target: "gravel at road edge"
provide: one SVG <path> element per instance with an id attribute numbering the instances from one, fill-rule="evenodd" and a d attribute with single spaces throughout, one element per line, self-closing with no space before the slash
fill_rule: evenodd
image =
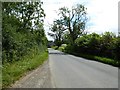
<path id="1" fill-rule="evenodd" d="M 11 88 L 51 88 L 54 86 L 52 84 L 50 71 L 49 64 L 49 60 L 46 61 L 42 64 L 44 65 L 41 65 L 36 69 L 32 71 L 28 74 L 20 79 L 21 80 L 16 81 L 15 84 L 13 84 Z"/>

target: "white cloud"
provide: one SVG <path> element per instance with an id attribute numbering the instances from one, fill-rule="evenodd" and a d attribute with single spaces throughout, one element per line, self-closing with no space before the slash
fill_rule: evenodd
<path id="1" fill-rule="evenodd" d="M 89 5 L 88 6 L 88 13 L 91 19 L 90 18 L 90 22 L 94 24 L 94 25 L 89 28 L 89 32 L 92 32 L 90 31 L 100 33 L 107 31 L 110 31 L 117 34 L 118 30 L 118 0 L 95 0 L 90 2 L 92 3 Z"/>
<path id="2" fill-rule="evenodd" d="M 117 33 L 118 31 L 118 1 L 120 0 L 80 0 L 82 1 L 78 0 L 45 0 L 45 3 L 43 0 L 44 5 L 43 3 L 43 8 L 44 8 L 46 15 L 45 24 L 44 28 L 45 26 L 46 33 L 46 35 L 49 30 L 48 26 L 49 24 L 47 23 L 50 23 L 51 24 L 56 17 L 57 19 L 57 12 L 56 14 L 55 10 L 57 11 L 59 8 L 64 6 L 69 7 L 69 8 L 78 3 L 80 4 L 84 4 L 87 8 L 88 15 L 89 19 L 87 29 L 89 32 L 93 32 L 100 33 L 107 31 L 112 31 L 110 32 Z M 48 39 L 53 39 L 51 38 L 50 38 L 47 34 Z"/>

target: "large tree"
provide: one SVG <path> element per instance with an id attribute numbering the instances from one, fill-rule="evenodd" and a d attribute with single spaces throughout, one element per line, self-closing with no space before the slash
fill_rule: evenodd
<path id="1" fill-rule="evenodd" d="M 71 11 L 69 8 L 65 7 L 63 7 L 59 9 L 59 14 L 58 15 L 60 16 L 60 20 L 61 20 L 63 27 L 64 25 L 64 30 L 68 30 L 69 31 L 70 39 L 71 44 L 74 44 L 74 42 L 77 38 L 78 37 L 83 34 L 85 29 L 85 25 L 87 20 L 86 13 L 87 15 L 86 11 L 87 9 L 82 5 L 78 4 L 74 7 L 72 7 Z"/>
<path id="2" fill-rule="evenodd" d="M 55 20 L 53 23 L 53 25 L 51 25 L 50 29 L 52 32 L 51 33 L 49 32 L 48 31 L 48 35 L 52 36 L 54 38 L 54 42 L 58 47 L 61 46 L 62 42 L 62 40 L 64 28 L 62 24 L 61 20 L 57 19 L 59 20 Z"/>

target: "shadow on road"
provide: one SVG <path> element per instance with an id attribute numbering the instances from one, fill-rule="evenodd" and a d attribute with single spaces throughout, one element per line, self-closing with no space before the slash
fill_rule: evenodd
<path id="1" fill-rule="evenodd" d="M 49 52 L 49 54 L 56 55 L 68 55 L 66 53 L 58 52 Z"/>

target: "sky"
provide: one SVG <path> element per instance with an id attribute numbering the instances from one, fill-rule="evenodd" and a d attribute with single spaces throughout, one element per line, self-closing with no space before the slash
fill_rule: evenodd
<path id="1" fill-rule="evenodd" d="M 46 35 L 48 39 L 49 40 L 53 40 L 53 38 L 46 34 L 51 31 L 49 29 L 50 24 L 52 24 L 55 18 L 56 20 L 58 16 L 57 15 L 56 11 L 60 8 L 66 6 L 64 7 L 72 8 L 70 7 L 77 5 L 75 4 L 80 4 L 84 5 L 87 9 L 87 15 L 88 19 L 86 27 L 86 31 L 89 33 L 95 32 L 99 34 L 101 34 L 107 31 L 114 32 L 112 33 L 118 34 L 118 4 L 119 0 L 44 0 L 43 3 L 43 8 L 45 12 L 46 15 L 44 23 L 44 27 Z"/>

